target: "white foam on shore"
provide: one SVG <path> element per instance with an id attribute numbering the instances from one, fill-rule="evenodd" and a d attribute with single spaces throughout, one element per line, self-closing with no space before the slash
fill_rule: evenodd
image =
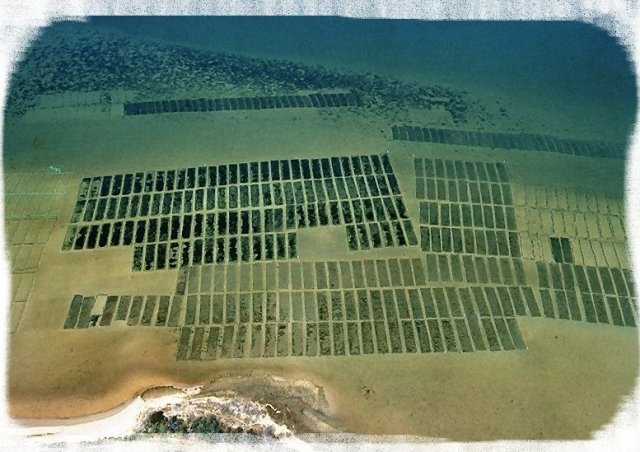
<path id="1" fill-rule="evenodd" d="M 291 432 L 286 426 L 277 424 L 269 415 L 266 407 L 256 402 L 241 398 L 224 398 L 212 396 L 197 398 L 190 398 L 186 395 L 171 395 L 151 400 L 140 413 L 136 425 L 141 425 L 148 416 L 155 411 L 163 411 L 165 417 L 176 416 L 188 422 L 198 417 L 215 416 L 221 424 L 230 429 L 240 428 L 244 431 L 249 429 L 260 432 L 270 437 L 278 438 L 290 436 Z"/>
<path id="2" fill-rule="evenodd" d="M 68 420 L 35 420 L 25 419 L 4 429 L 3 434 L 9 443 L 27 438 L 40 444 L 65 443 L 77 443 L 87 441 L 95 441 L 107 438 L 122 438 L 136 433 L 148 415 L 161 409 L 167 417 L 175 415 L 188 422 L 200 416 L 214 416 L 227 428 L 240 428 L 244 431 L 250 429 L 270 438 L 284 440 L 292 445 L 299 442 L 292 437 L 292 433 L 286 426 L 276 423 L 270 416 L 265 406 L 253 401 L 241 398 L 197 397 L 203 387 L 199 386 L 181 390 L 183 394 L 172 394 L 144 400 L 142 396 L 138 396 L 121 409 L 98 418 L 94 415 Z"/>

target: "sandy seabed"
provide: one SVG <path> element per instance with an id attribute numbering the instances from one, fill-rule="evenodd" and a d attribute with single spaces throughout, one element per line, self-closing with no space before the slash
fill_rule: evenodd
<path id="1" fill-rule="evenodd" d="M 321 410 L 326 423 L 337 431 L 371 434 L 413 435 L 460 440 L 547 438 L 587 438 L 609 421 L 633 386 L 638 370 L 636 329 L 541 319 L 518 318 L 528 351 L 460 354 L 410 354 L 349 357 L 281 358 L 187 362 L 175 362 L 175 335 L 172 331 L 113 328 L 69 332 L 61 330 L 71 293 L 126 293 L 134 288 L 136 293 L 172 292 L 175 280 L 151 273 L 130 276 L 130 250 L 110 249 L 91 254 L 59 255 L 57 248 L 64 234 L 67 211 L 63 213 L 40 264 L 38 278 L 18 331 L 10 338 L 9 389 L 10 414 L 17 419 L 66 420 L 95 415 L 129 403 L 120 416 L 128 416 L 141 399 L 136 398 L 145 389 L 162 386 L 189 387 L 208 384 L 224 377 L 278 375 L 290 380 L 303 379 L 321 388 L 328 404 Z M 202 114 L 170 122 L 167 118 L 112 119 L 106 122 L 34 123 L 10 131 L 6 146 L 25 150 L 21 155 L 5 159 L 6 170 L 26 170 L 53 163 L 79 176 L 117 171 L 195 165 L 208 162 L 294 156 L 390 151 L 403 191 L 411 194 L 410 154 L 451 155 L 447 147 L 425 147 L 386 141 L 380 132 L 381 125 L 344 113 L 340 121 L 310 112 L 276 112 L 282 117 L 266 119 L 258 113 L 220 116 Z M 529 153 L 455 149 L 456 158 L 490 156 L 506 159 L 513 179 L 585 188 L 592 179 L 608 175 L 601 185 L 603 192 L 616 194 L 622 189 L 623 162 L 603 161 L 593 165 L 590 159 L 558 155 L 536 156 L 534 164 Z M 39 150 L 30 149 L 34 134 L 46 144 Z M 290 401 L 274 398 L 268 402 L 279 410 Z M 302 422 L 289 427 L 303 431 L 310 428 Z M 67 210 L 73 205 L 74 192 L 67 194 Z M 572 177 L 567 177 L 564 165 L 573 164 Z M 408 196 L 408 209 L 417 208 Z M 532 165 L 542 169 L 537 172 L 530 171 Z"/>
<path id="2" fill-rule="evenodd" d="M 228 359 L 213 361 L 176 361 L 176 335 L 174 329 L 112 327 L 65 331 L 62 327 L 73 294 L 173 294 L 176 271 L 131 273 L 131 248 L 108 248 L 91 252 L 61 253 L 60 248 L 73 207 L 78 183 L 82 177 L 261 160 L 389 153 L 411 219 L 419 217 L 412 157 L 505 161 L 512 183 L 597 192 L 618 200 L 624 196 L 624 161 L 550 154 L 391 141 L 391 121 L 376 113 L 334 109 L 244 111 L 122 117 L 115 108 L 102 114 L 73 107 L 53 109 L 8 122 L 5 138 L 4 172 L 48 171 L 52 166 L 72 175 L 56 224 L 40 260 L 35 281 L 17 329 L 9 338 L 8 394 L 10 415 L 31 435 L 45 435 L 65 441 L 92 430 L 105 437 L 131 434 L 143 410 L 176 396 L 182 389 L 203 387 L 202 396 L 243 398 L 260 404 L 273 421 L 299 434 L 318 432 L 345 432 L 366 435 L 413 435 L 424 440 L 587 439 L 610 422 L 634 387 L 638 368 L 637 329 L 540 318 L 517 317 L 528 350 L 501 352 L 398 354 L 306 358 Z M 343 228 L 300 232 L 299 253 L 302 259 L 349 259 Z M 411 112 L 407 121 L 436 126 L 453 127 L 442 112 Z M 561 131 L 571 127 L 571 119 L 538 112 L 532 130 L 541 131 L 548 122 Z M 377 257 L 402 256 L 405 250 L 391 249 L 369 253 Z M 520 106 L 517 113 L 526 118 L 528 111 Z M 482 124 L 465 124 L 469 131 Z"/>

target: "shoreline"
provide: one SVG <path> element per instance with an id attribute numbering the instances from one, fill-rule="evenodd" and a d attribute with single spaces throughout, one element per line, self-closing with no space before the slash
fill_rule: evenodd
<path id="1" fill-rule="evenodd" d="M 130 435 L 139 434 L 138 430 L 142 424 L 143 417 L 151 411 L 177 405 L 177 414 L 188 414 L 188 402 L 211 399 L 227 400 L 230 405 L 243 404 L 249 409 L 260 407 L 271 416 L 267 419 L 272 422 L 280 436 L 283 432 L 296 432 L 307 421 L 315 421 L 319 427 L 318 432 L 326 431 L 328 424 L 324 426 L 321 419 L 311 419 L 308 415 L 305 420 L 286 424 L 273 419 L 273 414 L 280 414 L 282 410 L 290 408 L 284 400 L 280 403 L 258 402 L 252 395 L 234 391 L 234 381 L 252 385 L 263 383 L 282 386 L 285 392 L 297 386 L 319 387 L 308 380 L 296 379 L 287 379 L 276 375 L 248 376 L 239 374 L 216 378 L 203 385 L 190 386 L 172 385 L 151 386 L 136 392 L 131 399 L 108 410 L 75 417 L 55 418 L 9 418 L 12 426 L 7 430 L 10 436 L 35 438 L 40 437 L 50 440 L 63 441 L 101 440 L 115 437 L 121 439 Z M 326 412 L 319 415 L 324 416 L 333 410 L 327 396 L 320 400 L 303 400 L 301 406 L 308 405 L 316 409 L 319 402 L 325 404 Z M 227 422 L 242 422 L 243 410 L 227 418 Z M 326 391 L 322 387 L 319 392 L 325 397 Z M 86 435 L 87 431 L 94 432 Z"/>
<path id="2" fill-rule="evenodd" d="M 8 436 L 23 437 L 33 439 L 40 437 L 60 441 L 66 439 L 76 440 L 99 439 L 114 436 L 123 437 L 133 432 L 133 427 L 138 415 L 145 403 L 138 395 L 124 404 L 104 412 L 75 418 L 54 419 L 56 418 L 25 419 L 10 418 L 12 423 L 7 432 Z M 99 435 L 82 433 L 87 430 L 100 432 Z"/>
<path id="3" fill-rule="evenodd" d="M 291 404 L 290 392 L 265 391 L 265 381 L 272 383 L 271 387 L 303 381 L 321 389 L 326 406 L 312 421 L 329 421 L 337 431 L 355 435 L 406 435 L 431 441 L 438 437 L 448 441 L 504 439 L 514 440 L 532 436 L 539 428 L 543 438 L 551 439 L 588 438 L 607 426 L 619 414 L 620 402 L 628 396 L 634 385 L 628 378 L 636 372 L 637 361 L 620 367 L 631 348 L 637 351 L 637 337 L 630 331 L 619 331 L 606 325 L 593 331 L 582 325 L 567 325 L 559 329 L 550 321 L 530 318 L 523 327 L 523 334 L 532 340 L 526 361 L 521 353 L 504 353 L 499 356 L 449 354 L 433 357 L 424 357 L 424 365 L 393 357 L 379 362 L 368 360 L 359 366 L 333 366 L 324 370 L 309 365 L 305 373 L 318 375 L 302 380 L 301 373 L 285 378 L 281 369 L 273 367 L 262 372 L 223 371 L 220 376 L 203 385 L 191 384 L 175 391 L 201 390 L 200 395 L 252 400 L 264 406 L 271 405 L 276 411 L 315 414 L 318 406 L 311 403 L 302 409 Z M 58 419 L 14 419 L 23 425 L 16 431 L 23 436 L 25 431 L 32 435 L 68 435 L 74 438 L 77 431 L 86 431 L 87 425 L 104 426 L 108 431 L 134 433 L 117 425 L 123 418 L 129 428 L 143 410 L 165 397 L 171 399 L 173 395 L 161 395 L 144 400 L 144 393 L 167 390 L 168 385 L 159 385 L 138 391 L 133 399 L 112 409 L 76 418 Z M 388 400 L 394 387 L 418 384 L 411 375 L 421 374 L 422 383 L 414 389 L 424 395 L 418 399 L 408 396 L 417 405 L 412 409 L 429 413 L 430 421 L 410 418 L 404 407 L 409 399 Z M 530 426 L 520 426 L 513 409 L 533 413 L 538 405 L 545 410 L 558 411 L 568 417 L 559 426 L 546 416 L 536 419 L 529 418 Z M 456 433 L 455 425 L 447 426 L 448 420 L 458 419 L 461 425 L 477 417 L 483 411 L 489 424 L 497 423 L 500 428 L 482 432 L 466 428 Z M 383 380 L 363 380 L 364 375 L 394 372 L 409 365 L 397 383 Z M 590 367 L 583 361 L 588 355 L 597 360 L 600 371 L 592 378 L 579 378 Z M 475 387 L 471 401 L 466 388 L 489 374 L 494 375 L 492 383 Z M 615 385 L 601 384 L 595 381 L 611 374 L 604 369 L 616 368 Z M 542 385 L 537 391 L 522 379 L 532 371 Z M 502 406 L 502 412 L 485 412 L 484 407 L 488 400 L 494 400 Z M 589 421 L 568 408 L 569 400 L 581 407 Z M 329 387 L 316 385 L 330 376 L 339 378 Z M 363 409 L 372 414 L 365 419 L 353 417 Z M 563 425 L 577 429 L 575 433 L 560 434 Z M 251 396 L 251 390 L 258 394 L 268 394 L 268 399 L 259 400 Z M 440 404 L 452 397 L 458 401 L 447 407 Z M 545 369 L 537 369 L 537 363 L 544 359 L 547 364 Z M 297 425 L 276 420 L 297 432 Z M 310 434 L 314 429 L 305 428 L 295 434 Z M 587 407 L 602 403 L 606 404 L 597 411 Z M 446 377 L 446 385 L 433 384 Z M 308 422 L 306 414 L 295 419 Z M 552 375 L 559 380 L 552 383 L 548 378 Z M 573 366 L 564 362 L 570 355 Z M 496 393 L 493 387 L 502 388 Z"/>

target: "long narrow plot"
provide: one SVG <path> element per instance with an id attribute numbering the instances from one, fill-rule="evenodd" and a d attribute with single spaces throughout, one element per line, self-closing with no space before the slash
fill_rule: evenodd
<path id="1" fill-rule="evenodd" d="M 259 110 L 301 108 L 324 108 L 347 107 L 360 107 L 364 105 L 362 97 L 356 93 L 350 92 L 342 92 L 338 93 L 322 93 L 253 97 L 213 98 L 184 99 L 137 102 L 125 102 L 123 112 L 125 116 L 151 115 L 173 113 L 234 111 L 241 110 Z"/>
<path id="2" fill-rule="evenodd" d="M 544 152 L 551 152 L 600 158 L 626 159 L 626 143 L 612 143 L 600 141 L 591 141 L 527 133 L 497 133 L 476 131 L 401 125 L 392 126 L 392 141 L 408 141 L 463 146 L 526 150 Z"/>

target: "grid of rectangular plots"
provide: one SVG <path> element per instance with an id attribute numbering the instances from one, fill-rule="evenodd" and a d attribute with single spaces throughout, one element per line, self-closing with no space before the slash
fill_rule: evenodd
<path id="1" fill-rule="evenodd" d="M 85 328 L 92 326 L 105 327 L 113 324 L 118 321 L 125 322 L 127 326 L 170 326 L 175 327 L 184 322 L 184 304 L 183 297 L 160 295 L 111 295 L 107 296 L 102 312 L 92 315 L 96 297 L 84 297 L 80 295 L 74 295 L 64 325 L 64 329 Z"/>
<path id="2" fill-rule="evenodd" d="M 635 305 L 638 300 L 629 297 L 586 293 L 580 292 L 576 293 L 575 290 L 559 290 L 540 288 L 543 310 L 543 315 L 548 318 L 610 324 L 618 326 L 636 327 L 638 320 Z"/>
<path id="3" fill-rule="evenodd" d="M 56 221 L 55 219 L 33 218 L 23 218 L 12 220 L 5 219 L 5 227 L 6 241 L 8 245 L 46 244 L 53 232 Z"/>
<path id="4" fill-rule="evenodd" d="M 287 203 L 284 208 L 284 225 L 286 229 L 299 229 L 330 225 L 346 225 L 349 248 L 353 250 L 394 246 L 417 245 L 417 239 L 403 200 L 401 196 L 383 196 L 360 199 L 341 199 L 337 201 L 326 201 L 302 203 Z M 308 191 L 306 199 L 311 199 Z M 277 208 L 275 215 L 279 215 Z"/>
<path id="5" fill-rule="evenodd" d="M 123 321 L 129 326 L 212 326 L 210 330 L 216 337 L 195 347 L 191 359 L 211 359 L 227 357 L 246 357 L 342 355 L 457 351 L 508 350 L 525 348 L 513 315 L 540 315 L 533 293 L 529 288 L 507 287 L 377 289 L 323 292 L 291 292 L 246 293 L 221 295 L 157 296 L 108 296 L 102 314 L 91 316 L 95 297 L 73 296 L 64 329 L 110 326 L 114 321 Z M 201 356 L 205 350 L 197 348 L 207 343 L 207 358 Z M 189 346 L 185 341 L 180 347 Z"/>
<path id="6" fill-rule="evenodd" d="M 453 129 L 429 128 L 402 125 L 404 126 L 392 126 L 392 139 L 404 141 L 425 142 L 466 146 L 475 146 L 508 149 L 517 149 L 578 155 L 607 158 L 626 158 L 626 143 L 616 143 L 600 141 L 590 141 L 573 139 L 544 135 L 522 133 L 518 134 L 457 130 Z"/>
<path id="7" fill-rule="evenodd" d="M 133 218 L 162 215 L 177 215 L 205 210 L 213 210 L 218 204 L 226 208 L 228 194 L 226 190 L 217 190 L 216 185 L 227 185 L 227 166 L 222 167 L 201 167 L 176 170 L 144 172 L 89 178 L 81 180 L 75 207 L 71 217 L 71 223 Z M 229 165 L 235 168 L 235 176 L 237 180 L 239 165 Z"/>
<path id="8" fill-rule="evenodd" d="M 576 262 L 583 265 L 614 267 L 619 268 L 630 268 L 628 245 L 626 241 L 616 241 L 618 242 L 584 239 L 574 239 L 573 242 L 575 246 L 573 255 Z"/>
<path id="9" fill-rule="evenodd" d="M 297 258 L 297 236 L 295 232 L 270 234 L 255 234 L 236 236 L 212 238 L 202 238 L 134 245 L 132 271 L 173 269 L 193 265 L 200 265 L 204 264 L 284 260 Z"/>
<path id="10" fill-rule="evenodd" d="M 582 214 L 586 217 L 576 217 L 575 220 L 584 223 L 597 223 L 599 217 L 611 215 L 621 224 L 615 225 L 611 223 L 613 229 L 624 228 L 624 220 L 620 217 L 624 216 L 624 200 L 621 196 L 617 197 L 595 191 L 578 191 L 570 189 L 528 184 L 524 185 L 512 184 L 515 205 L 533 209 L 540 209 L 559 210 L 566 213 Z M 588 231 L 587 236 L 596 236 L 597 228 Z M 624 232 L 619 236 L 624 238 Z"/>
<path id="11" fill-rule="evenodd" d="M 348 93 L 316 93 L 305 95 L 287 95 L 251 97 L 205 98 L 136 102 L 124 103 L 124 116 L 169 113 L 250 110 L 296 108 L 340 107 L 353 106 L 363 106 L 362 98 L 357 93 Z"/>
<path id="12" fill-rule="evenodd" d="M 571 210 L 564 210 L 558 207 L 550 208 L 525 206 L 523 219 L 527 219 L 521 225 L 521 230 L 537 230 L 549 234 L 570 236 L 568 237 L 608 240 L 613 241 L 626 239 L 625 224 L 625 219 L 623 215 L 597 212 L 587 212 Z"/>
<path id="13" fill-rule="evenodd" d="M 631 271 L 627 269 L 612 268 L 606 267 L 583 266 L 571 264 L 559 264 L 536 262 L 539 287 L 564 290 L 578 288 L 581 292 L 590 293 L 596 293 L 604 295 L 614 295 L 636 297 L 633 277 Z"/>
<path id="14" fill-rule="evenodd" d="M 476 228 L 464 228 L 433 226 L 420 226 L 420 232 L 421 250 L 432 253 L 462 253 L 495 256 L 512 256 L 517 258 L 521 256 L 519 237 L 517 233 Z"/>
<path id="15" fill-rule="evenodd" d="M 9 252 L 11 259 L 11 271 L 13 274 L 18 273 L 33 272 L 37 271 L 44 249 L 45 245 L 39 244 L 24 244 L 22 245 L 15 245 L 10 247 Z"/>
<path id="16" fill-rule="evenodd" d="M 80 182 L 76 204 L 71 222 L 88 222 L 105 219 L 119 219 L 145 216 L 178 214 L 201 210 L 230 209 L 241 207 L 265 207 L 288 204 L 303 204 L 350 199 L 400 195 L 400 189 L 387 154 L 366 156 L 338 157 L 250 162 L 174 170 L 142 172 L 90 178 L 85 178 Z M 294 185 L 285 182 L 301 182 Z"/>
<path id="17" fill-rule="evenodd" d="M 58 215 L 71 174 L 67 173 L 15 172 L 5 172 L 4 215 L 5 220 L 13 220 L 43 218 L 55 219 Z"/>
<path id="18" fill-rule="evenodd" d="M 194 213 L 136 220 L 110 221 L 89 225 L 70 225 L 62 247 L 77 249 L 89 249 L 108 246 L 126 246 L 144 243 L 149 243 L 219 237 L 281 232 L 285 230 L 284 212 L 282 208 L 234 210 L 201 213 Z"/>
<path id="19" fill-rule="evenodd" d="M 418 239 L 411 221 L 406 213 L 401 197 L 396 197 L 396 205 L 400 214 L 399 218 L 391 212 L 394 208 L 390 198 L 367 200 L 363 200 L 360 208 L 358 199 L 351 204 L 347 201 L 342 202 L 342 212 L 346 225 L 346 233 L 348 249 L 352 251 L 398 246 L 414 246 L 418 244 Z M 361 208 L 365 213 L 365 223 L 354 223 L 350 221 L 360 216 Z M 386 220 L 382 214 L 383 210 L 387 212 L 389 218 L 398 218 L 391 220 Z M 353 205 L 353 218 L 350 210 Z M 384 210 L 379 206 L 384 203 Z M 369 221 L 370 218 L 375 218 L 375 221 Z M 374 217 L 374 209 L 376 213 Z"/>
<path id="20" fill-rule="evenodd" d="M 216 338 L 195 347 L 191 359 L 212 359 L 226 357 L 349 355 L 376 353 L 397 353 L 525 349 L 513 315 L 541 315 L 530 288 L 500 287 L 436 288 L 395 288 L 313 291 L 246 292 L 177 296 L 108 296 L 101 315 L 90 316 L 96 299 L 77 295 L 73 298 L 64 328 L 84 328 L 90 326 L 107 326 L 116 321 L 124 321 L 129 326 L 170 326 L 209 327 Z M 207 343 L 207 358 L 200 358 L 204 350 L 199 347 Z M 191 343 L 182 337 L 182 350 Z"/>
<path id="21" fill-rule="evenodd" d="M 48 172 L 6 172 L 4 182 L 5 196 L 24 194 L 60 194 L 64 195 L 66 190 L 66 185 L 71 177 L 71 173 L 46 171 Z M 8 217 L 5 210 L 5 218 L 9 218 Z"/>
<path id="22" fill-rule="evenodd" d="M 629 261 L 628 246 L 627 241 L 604 241 L 597 239 L 582 239 L 570 238 L 571 251 L 573 262 L 577 265 L 617 268 L 623 269 L 632 267 Z M 535 233 L 527 232 L 519 232 L 519 239 L 521 247 L 522 255 L 525 258 L 537 261 L 554 262 L 553 249 L 552 245 L 549 240 L 549 234 L 542 233 L 537 229 Z"/>
<path id="23" fill-rule="evenodd" d="M 538 261 L 537 268 L 540 289 L 545 317 L 572 320 L 583 320 L 589 322 L 609 323 L 620 326 L 637 326 L 637 317 L 636 298 L 630 271 L 616 268 L 585 266 L 566 264 L 545 264 Z"/>
<path id="24" fill-rule="evenodd" d="M 59 213 L 64 196 L 59 193 L 14 193 L 5 195 L 5 219 L 38 218 L 56 218 Z"/>
<path id="25" fill-rule="evenodd" d="M 176 294 L 204 294 L 208 297 L 199 302 L 194 298 L 192 322 L 199 318 L 201 323 L 218 322 L 234 323 L 240 319 L 256 321 L 281 321 L 288 320 L 305 322 L 344 320 L 351 321 L 373 319 L 383 320 L 385 316 L 378 302 L 380 293 L 395 306 L 407 306 L 407 299 L 415 308 L 419 295 L 418 290 L 425 287 L 423 264 L 420 259 L 377 259 L 379 260 L 280 263 L 278 267 L 261 264 L 192 267 L 188 269 L 181 269 L 177 279 Z M 510 287 L 503 298 L 507 300 L 513 299 L 513 308 L 503 308 L 507 315 L 528 315 L 524 305 L 530 306 L 530 315 L 539 315 L 530 288 Z M 207 295 L 212 295 L 217 301 L 218 315 L 213 314 L 213 299 Z M 387 312 L 409 312 L 407 308 L 397 307 Z M 206 315 L 198 306 L 204 301 Z M 231 308 L 224 308 L 229 299 Z M 224 314 L 230 310 L 232 317 Z M 521 291 L 525 292 L 525 299 L 522 298 Z M 500 288 L 501 297 L 505 289 Z"/>
<path id="26" fill-rule="evenodd" d="M 280 292 L 279 297 L 275 294 L 242 294 L 219 300 L 220 308 L 216 308 L 216 300 L 205 298 L 214 307 L 210 314 L 218 318 L 209 322 L 195 323 L 196 318 L 202 319 L 202 311 L 187 313 L 187 327 L 180 331 L 177 359 L 211 359 L 251 357 L 322 356 L 360 355 L 365 354 L 492 351 L 522 349 L 526 348 L 513 315 L 514 310 L 510 296 L 511 292 L 515 305 L 525 304 L 524 298 L 533 303 L 535 315 L 539 315 L 532 292 L 519 292 L 520 288 L 503 288 L 505 293 L 476 288 L 457 289 L 452 288 L 426 289 L 384 289 L 345 291 L 329 291 L 323 296 L 310 291 L 300 293 L 305 300 L 294 300 L 295 292 Z M 197 296 L 190 296 L 196 306 Z"/>
<path id="27" fill-rule="evenodd" d="M 304 291 L 399 287 L 420 287 L 426 284 L 424 266 L 421 259 L 414 258 L 389 258 L 389 259 L 341 261 L 290 262 L 284 261 L 276 265 L 265 263 L 208 265 L 179 268 L 176 284 L 176 294 L 197 294 L 276 291 L 285 290 Z"/>
<path id="28" fill-rule="evenodd" d="M 573 250 L 572 254 L 573 262 L 586 265 L 621 267 L 629 267 L 629 263 L 624 225 L 624 219 L 623 215 L 597 212 L 580 212 L 559 210 L 555 208 L 524 208 L 519 218 L 520 238 L 523 248 L 523 253 L 539 260 L 557 261 L 557 257 L 564 259 L 562 255 L 562 246 L 567 246 L 562 238 L 558 244 L 554 239 L 565 236 Z M 549 242 L 549 235 L 556 236 Z"/>
<path id="29" fill-rule="evenodd" d="M 92 237 L 103 236 L 104 246 L 128 245 L 126 230 L 121 224 L 139 217 L 154 217 L 158 220 L 171 217 L 172 234 L 189 238 L 191 232 L 198 234 L 198 212 L 220 210 L 218 218 L 207 216 L 208 229 L 218 228 L 218 235 L 253 232 L 272 232 L 283 228 L 290 229 L 332 224 L 360 223 L 357 229 L 362 242 L 371 242 L 374 247 L 384 243 L 417 241 L 407 215 L 398 184 L 387 154 L 381 155 L 255 162 L 154 172 L 87 178 L 80 183 L 78 198 L 63 245 L 64 250 L 95 247 L 95 240 L 86 240 L 93 230 Z M 102 223 L 116 219 L 116 230 L 113 239 L 106 240 L 109 230 Z M 368 233 L 361 223 L 376 222 Z M 179 227 L 182 222 L 189 222 L 193 229 Z M 89 226 L 75 223 L 98 223 Z"/>
<path id="30" fill-rule="evenodd" d="M 35 272 L 28 272 L 26 273 L 16 273 L 11 275 L 11 298 L 13 303 L 20 302 L 27 303 L 35 280 Z"/>
<path id="31" fill-rule="evenodd" d="M 435 158 L 414 158 L 415 177 L 419 179 L 429 179 L 464 180 L 479 183 L 485 182 L 492 184 L 496 183 L 509 184 L 509 179 L 506 166 L 503 162 L 466 161 Z M 474 196 L 475 202 L 482 202 L 512 205 L 510 187 L 504 188 L 502 195 L 491 186 L 491 191 L 473 192 L 474 188 L 462 189 L 456 200 L 466 200 L 469 196 Z M 434 188 L 430 186 L 426 193 L 454 194 L 458 192 L 454 189 L 450 189 L 439 187 Z M 425 197 L 429 199 L 440 199 L 436 197 Z M 480 190 L 476 186 L 475 190 Z M 441 198 L 444 200 L 449 198 Z"/>
<path id="32" fill-rule="evenodd" d="M 502 163 L 469 162 L 437 159 L 415 159 L 417 197 L 428 201 L 420 201 L 421 246 L 424 251 L 465 253 L 476 254 L 520 256 L 520 251 L 515 212 L 506 170 Z"/>
<path id="33" fill-rule="evenodd" d="M 528 286 L 522 260 L 506 257 L 493 257 L 464 254 L 440 254 L 426 253 L 426 273 L 427 281 L 432 282 L 442 281 L 463 282 L 474 284 L 519 285 Z"/>
<path id="34" fill-rule="evenodd" d="M 9 220 L 5 220 L 5 229 L 10 252 L 11 266 L 12 273 L 17 273 L 32 272 L 37 269 L 44 249 L 44 244 L 46 244 L 53 230 L 56 220 L 46 218 L 21 218 L 23 219 Z"/>

